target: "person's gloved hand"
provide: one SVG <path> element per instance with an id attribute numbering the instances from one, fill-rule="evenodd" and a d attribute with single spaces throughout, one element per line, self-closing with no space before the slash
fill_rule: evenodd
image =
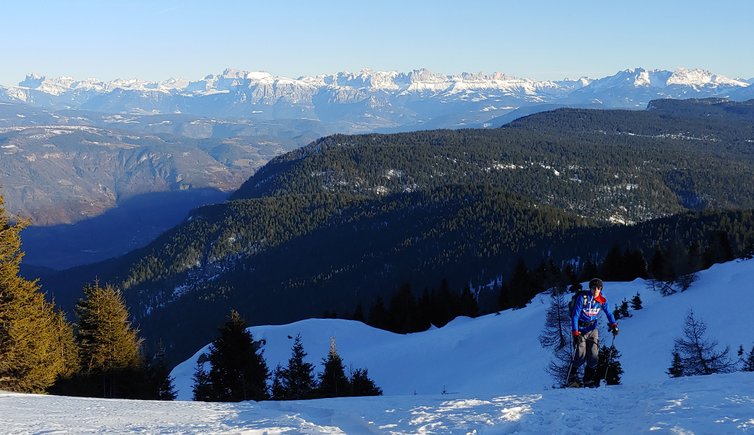
<path id="1" fill-rule="evenodd" d="M 580 344 L 584 342 L 584 336 L 577 330 L 578 331 L 573 331 L 573 337 L 574 345 L 578 346 Z"/>
<path id="2" fill-rule="evenodd" d="M 613 336 L 614 336 L 618 335 L 619 331 L 617 323 L 614 323 L 609 325 L 608 330 L 610 332 L 612 332 Z"/>

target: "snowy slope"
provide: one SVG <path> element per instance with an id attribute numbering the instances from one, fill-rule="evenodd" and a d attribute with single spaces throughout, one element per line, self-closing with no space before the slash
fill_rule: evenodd
<path id="1" fill-rule="evenodd" d="M 524 309 L 510 310 L 473 319 L 458 318 L 442 328 L 414 334 L 399 335 L 372 328 L 358 322 L 343 320 L 312 319 L 281 326 L 260 326 L 249 328 L 255 339 L 266 339 L 265 357 L 270 367 L 288 362 L 292 340 L 286 338 L 300 333 L 310 361 L 319 367 L 329 348 L 330 337 L 335 336 L 339 354 L 355 368 L 368 368 L 370 375 L 387 395 L 412 394 L 435 394 L 444 391 L 466 394 L 525 393 L 549 388 L 553 383 L 544 373 L 550 358 L 550 351 L 540 347 L 537 338 L 543 328 L 550 297 L 542 293 Z M 693 307 L 696 318 L 706 322 L 709 336 L 717 339 L 722 346 L 729 345 L 733 353 L 741 344 L 748 351 L 754 343 L 754 297 L 751 283 L 754 276 L 754 259 L 717 265 L 698 274 L 698 280 L 685 292 L 666 297 L 648 290 L 643 280 L 626 283 L 606 283 L 604 293 L 612 304 L 631 299 L 639 291 L 645 308 L 632 312 L 632 317 L 619 320 L 621 330 L 615 345 L 622 352 L 623 384 L 630 385 L 661 382 L 668 378 L 664 371 L 670 366 L 673 340 L 681 335 L 684 320 L 689 308 Z M 181 399 L 190 399 L 192 377 L 197 356 L 206 351 L 206 347 L 174 369 L 173 374 Z M 601 337 L 609 337 L 603 319 Z"/>
<path id="2" fill-rule="evenodd" d="M 75 432 L 202 433 L 586 433 L 727 433 L 754 432 L 754 373 L 742 373 L 671 379 L 664 372 L 670 364 L 673 339 L 679 337 L 689 308 L 707 324 L 707 336 L 731 347 L 731 357 L 740 344 L 748 352 L 754 344 L 753 296 L 754 260 L 741 260 L 718 265 L 699 273 L 699 279 L 686 292 L 667 297 L 648 291 L 641 279 L 630 283 L 606 283 L 605 295 L 614 303 L 640 292 L 645 309 L 632 311 L 633 317 L 620 320 L 621 332 L 616 341 L 624 371 L 622 385 L 592 389 L 553 389 L 544 369 L 550 354 L 538 346 L 537 336 L 542 328 L 548 297 L 538 296 L 527 308 L 471 319 L 458 319 L 443 328 L 415 334 L 398 335 L 370 328 L 360 323 L 340 320 L 307 320 L 287 325 L 251 327 L 255 339 L 266 339 L 265 355 L 270 367 L 288 360 L 293 337 L 300 332 L 310 361 L 319 365 L 328 349 L 330 337 L 335 335 L 339 351 L 347 365 L 369 368 L 369 374 L 385 392 L 383 397 L 327 399 L 306 401 L 224 404 L 82 399 L 0 393 L 0 423 L 6 433 Z M 173 370 L 182 399 L 190 396 L 191 375 L 199 353 Z M 595 410 L 600 416 L 589 416 L 584 410 Z"/>

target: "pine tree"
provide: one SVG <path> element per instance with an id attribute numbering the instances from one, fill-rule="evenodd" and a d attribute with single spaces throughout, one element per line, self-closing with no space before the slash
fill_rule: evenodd
<path id="1" fill-rule="evenodd" d="M 754 345 L 746 357 L 744 361 L 744 365 L 742 369 L 743 371 L 750 372 L 754 372 Z"/>
<path id="2" fill-rule="evenodd" d="M 64 313 L 60 311 L 56 313 L 55 320 L 61 355 L 64 361 L 64 365 L 59 378 L 68 378 L 75 375 L 80 369 L 80 359 L 78 346 L 75 340 L 73 326 L 67 321 Z"/>
<path id="3" fill-rule="evenodd" d="M 537 292 L 539 289 L 533 281 L 531 272 L 529 271 L 523 258 L 519 258 L 515 267 L 511 278 L 508 284 L 507 288 L 511 302 L 513 308 L 523 308 Z M 503 309 L 511 307 L 500 307 Z"/>
<path id="4" fill-rule="evenodd" d="M 367 369 L 356 369 L 353 373 L 350 379 L 351 391 L 351 396 L 377 396 L 382 395 L 382 390 L 377 386 L 373 380 L 369 378 Z"/>
<path id="5" fill-rule="evenodd" d="M 729 349 L 727 348 L 722 351 L 716 350 L 717 342 L 708 340 L 705 336 L 706 330 L 706 326 L 703 321 L 698 320 L 694 317 L 693 310 L 690 310 L 686 318 L 683 330 L 684 337 L 675 339 L 675 344 L 674 351 L 678 353 L 680 357 L 684 375 L 689 376 L 729 372 L 733 366 L 728 357 Z"/>
<path id="6" fill-rule="evenodd" d="M 478 304 L 476 299 L 472 293 L 470 287 L 466 286 L 461 293 L 459 302 L 458 307 L 458 315 L 465 316 L 474 318 L 479 315 L 479 309 Z"/>
<path id="7" fill-rule="evenodd" d="M 600 380 L 604 379 L 607 385 L 619 385 L 623 371 L 620 361 L 620 353 L 613 345 L 609 348 L 604 345 L 600 347 L 597 370 L 597 375 Z"/>
<path id="8" fill-rule="evenodd" d="M 385 307 L 384 302 L 381 296 L 377 296 L 377 298 L 374 304 L 370 310 L 368 320 L 368 324 L 373 327 L 387 330 L 389 327 L 389 313 Z"/>
<path id="9" fill-rule="evenodd" d="M 279 370 L 280 389 L 278 399 L 293 400 L 306 399 L 311 398 L 316 387 L 313 373 L 314 365 L 303 360 L 308 355 L 304 350 L 300 333 L 295 339 L 292 349 L 292 354 L 286 367 Z"/>
<path id="10" fill-rule="evenodd" d="M 650 278 L 655 281 L 665 281 L 671 278 L 672 273 L 669 269 L 668 262 L 665 254 L 658 244 L 655 249 L 652 259 L 649 264 L 648 269 Z"/>
<path id="11" fill-rule="evenodd" d="M 77 339 L 81 361 L 82 374 L 93 382 L 99 378 L 99 393 L 90 392 L 102 397 L 142 397 L 149 394 L 144 393 L 145 385 L 135 385 L 147 382 L 140 353 L 141 341 L 136 330 L 132 328 L 127 308 L 120 292 L 111 286 L 101 286 L 96 282 L 84 288 L 84 296 L 74 308 L 78 317 L 78 330 Z"/>
<path id="12" fill-rule="evenodd" d="M 745 363 L 744 357 L 745 353 L 745 351 L 743 347 L 743 345 L 740 345 L 738 350 L 737 351 L 737 361 L 736 365 L 737 365 L 742 368 L 744 367 Z"/>
<path id="13" fill-rule="evenodd" d="M 607 254 L 601 268 L 601 274 L 606 280 L 613 281 L 621 281 L 625 279 L 625 269 L 626 265 L 624 256 L 620 248 L 616 243 L 610 249 Z"/>
<path id="14" fill-rule="evenodd" d="M 175 400 L 176 396 L 173 379 L 170 375 L 170 370 L 166 362 L 165 351 L 164 347 L 160 345 L 156 354 L 147 365 L 147 374 L 150 384 L 150 389 L 149 393 L 157 400 Z"/>
<path id="15" fill-rule="evenodd" d="M 667 372 L 669 376 L 674 377 L 680 377 L 684 376 L 684 370 L 682 361 L 679 351 L 673 351 L 672 356 L 673 356 L 672 361 L 672 365 L 668 368 Z"/>
<path id="16" fill-rule="evenodd" d="M 408 333 L 416 330 L 414 323 L 416 318 L 417 311 L 416 300 L 412 293 L 411 286 L 409 283 L 404 283 L 392 297 L 389 304 L 389 330 L 398 333 Z"/>
<path id="17" fill-rule="evenodd" d="M 631 280 L 638 277 L 642 278 L 646 278 L 648 274 L 648 264 L 641 250 L 636 249 L 634 250 L 627 250 L 624 254 L 624 260 L 625 276 L 626 280 Z"/>
<path id="18" fill-rule="evenodd" d="M 217 401 L 229 401 L 236 402 L 246 400 L 260 401 L 269 398 L 266 381 L 270 376 L 266 363 L 262 355 L 261 343 L 255 342 L 252 335 L 246 328 L 246 321 L 234 310 L 230 312 L 228 320 L 219 330 L 220 334 L 211 345 L 208 357 L 211 366 L 209 377 L 214 395 L 213 399 Z"/>
<path id="19" fill-rule="evenodd" d="M 637 292 L 635 296 L 632 298 L 631 303 L 631 308 L 636 311 L 641 309 L 643 308 L 642 301 L 640 297 L 640 294 Z"/>
<path id="20" fill-rule="evenodd" d="M 582 269 L 581 278 L 577 281 L 588 281 L 598 275 L 599 275 L 599 271 L 594 261 L 591 256 L 587 258 Z"/>
<path id="21" fill-rule="evenodd" d="M 620 311 L 621 318 L 624 318 L 631 317 L 631 315 L 629 312 L 629 305 L 628 301 L 624 299 L 618 309 L 619 313 Z"/>
<path id="22" fill-rule="evenodd" d="M 214 401 L 215 395 L 209 375 L 204 366 L 208 359 L 207 354 L 203 353 L 197 360 L 195 370 L 192 378 L 193 380 L 192 392 L 193 392 L 193 401 Z"/>
<path id="23" fill-rule="evenodd" d="M 286 391 L 283 385 L 282 380 L 283 374 L 283 370 L 282 365 L 278 364 L 273 372 L 273 381 L 271 389 L 271 396 L 272 400 L 285 400 L 286 395 Z"/>
<path id="24" fill-rule="evenodd" d="M 76 370 L 76 352 L 71 347 L 72 334 L 71 329 L 61 314 L 56 312 L 52 304 L 46 302 L 37 282 L 24 279 L 19 276 L 19 267 L 24 254 L 21 248 L 20 232 L 26 225 L 25 221 L 11 224 L 4 207 L 4 199 L 0 195 L 0 389 L 23 392 L 44 393 L 62 375 L 67 375 Z"/>
<path id="25" fill-rule="evenodd" d="M 349 395 L 351 390 L 349 381 L 346 376 L 342 360 L 337 351 L 334 337 L 332 337 L 330 348 L 327 358 L 323 360 L 324 369 L 319 378 L 319 385 L 317 389 L 317 393 L 319 397 L 340 397 Z"/>
<path id="26" fill-rule="evenodd" d="M 78 317 L 78 341 L 82 363 L 82 369 L 86 372 L 99 372 L 111 370 L 137 367 L 140 363 L 139 350 L 141 343 L 136 331 L 131 326 L 127 308 L 120 292 L 110 286 L 101 287 L 98 282 L 84 287 L 84 297 L 76 306 L 75 310 Z"/>
<path id="27" fill-rule="evenodd" d="M 366 320 L 363 312 L 363 308 L 361 303 L 358 303 L 351 317 L 352 320 L 363 322 Z"/>

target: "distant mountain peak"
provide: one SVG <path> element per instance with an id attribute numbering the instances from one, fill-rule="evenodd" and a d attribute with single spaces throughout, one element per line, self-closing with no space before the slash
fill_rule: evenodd
<path id="1" fill-rule="evenodd" d="M 382 71 L 365 68 L 357 72 L 343 72 L 294 78 L 274 75 L 268 72 L 227 68 L 219 74 L 209 74 L 198 80 L 170 79 L 160 82 L 131 79 L 118 79 L 105 82 L 94 79 L 78 80 L 68 77 L 51 78 L 38 74 L 30 74 L 16 87 L 0 89 L 0 101 L 20 101 L 50 109 L 83 109 L 109 113 L 145 113 L 156 114 L 181 113 L 212 117 L 249 117 L 267 119 L 310 119 L 341 124 L 338 131 L 349 132 L 436 127 L 449 128 L 479 125 L 517 109 L 537 105 L 583 105 L 622 108 L 644 108 L 650 100 L 661 98 L 695 98 L 726 97 L 739 101 L 754 97 L 749 81 L 735 80 L 700 69 L 679 68 L 672 71 L 635 67 L 603 78 L 553 81 L 517 77 L 503 73 L 464 72 L 453 74 L 440 74 L 423 67 L 408 72 Z M 353 125 L 353 129 L 342 128 L 342 123 Z"/>
<path id="2" fill-rule="evenodd" d="M 681 67 L 675 70 L 671 76 L 667 79 L 667 85 L 703 86 L 726 86 L 745 87 L 749 85 L 746 82 L 729 78 L 721 75 L 714 74 L 706 70 L 700 69 L 689 69 Z"/>

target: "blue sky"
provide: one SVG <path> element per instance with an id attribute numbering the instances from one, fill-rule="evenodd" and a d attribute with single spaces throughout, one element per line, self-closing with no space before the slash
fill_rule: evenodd
<path id="1" fill-rule="evenodd" d="M 0 3 L 0 60 L 0 85 L 16 85 L 27 73 L 107 80 L 126 77 L 160 81 L 175 76 L 193 80 L 231 68 L 266 72 L 291 77 L 364 69 L 408 71 L 424 67 L 439 73 L 500 72 L 515 76 L 542 79 L 600 77 L 638 66 L 650 69 L 701 68 L 734 78 L 754 78 L 754 41 L 754 1 L 717 1 L 636 0 L 628 2 L 605 0 L 470 0 L 456 1 L 434 0 L 321 0 L 230 1 L 158 0 L 61 0 L 35 1 L 5 0 Z"/>

